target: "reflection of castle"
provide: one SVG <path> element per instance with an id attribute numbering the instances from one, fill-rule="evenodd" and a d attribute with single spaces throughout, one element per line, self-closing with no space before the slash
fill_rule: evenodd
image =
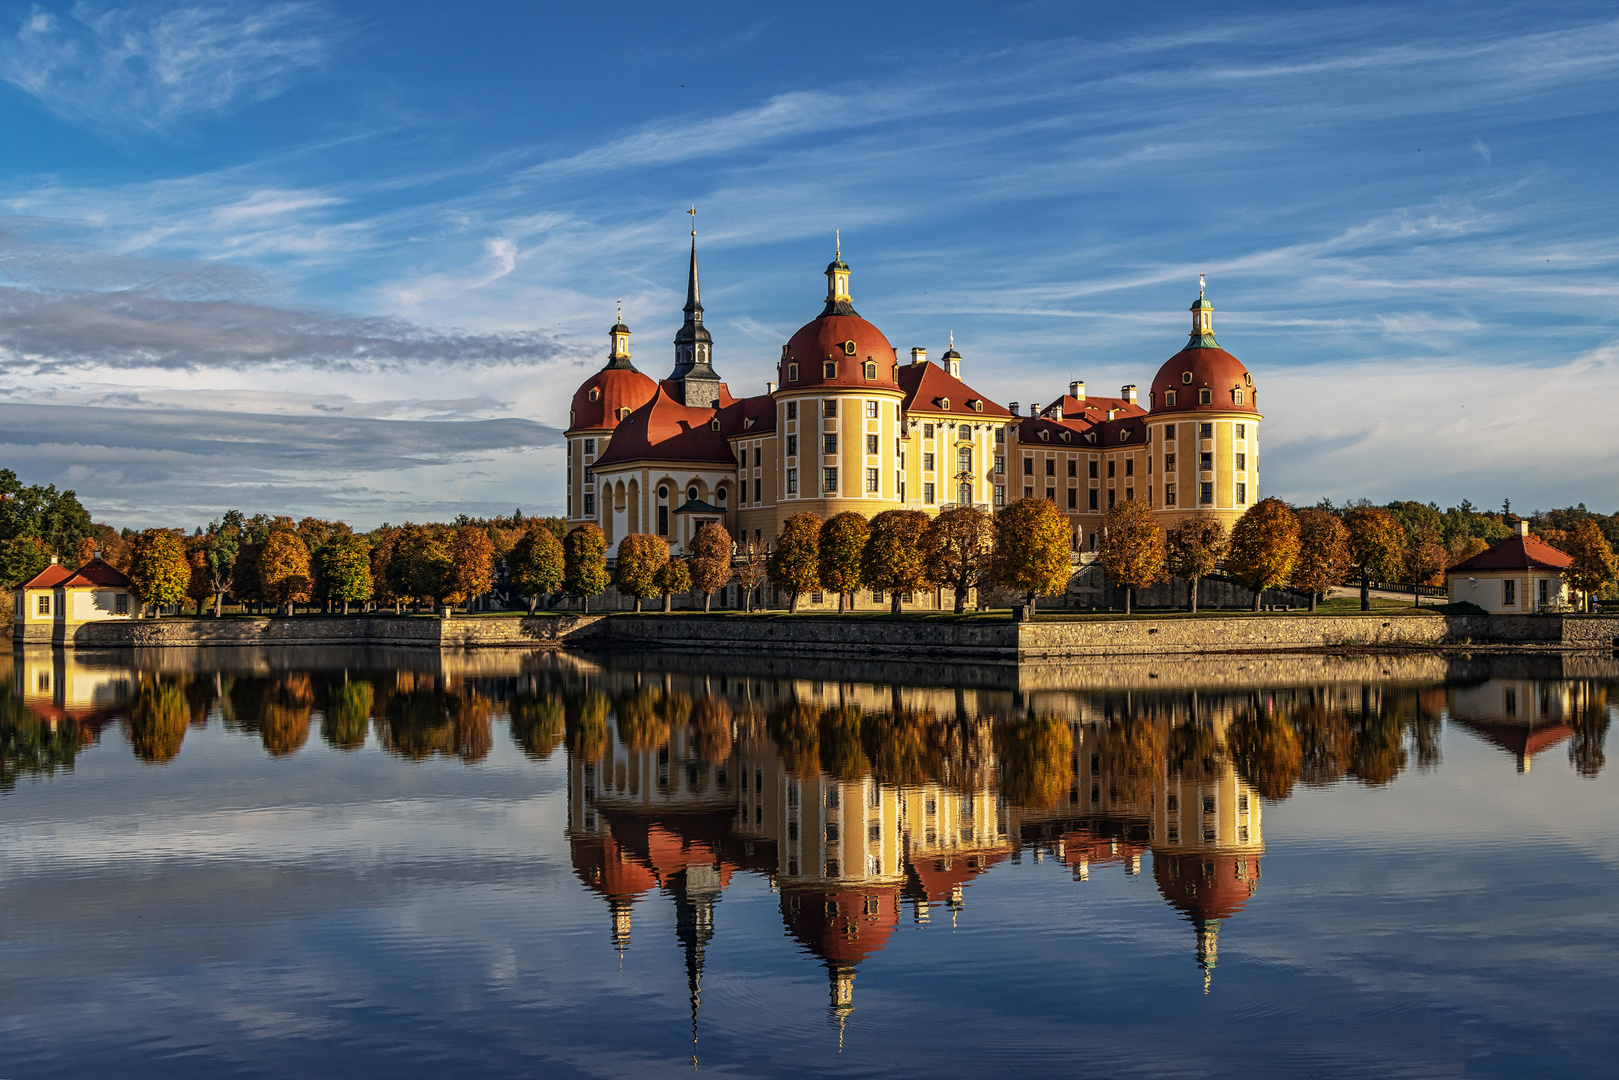
<path id="1" fill-rule="evenodd" d="M 1502 679 L 1450 690 L 1448 704 L 1450 718 L 1515 757 L 1519 773 L 1528 773 L 1533 756 L 1574 736 L 1576 718 L 1598 691 L 1590 682 L 1555 682 L 1524 679 Z"/>
<path id="2" fill-rule="evenodd" d="M 47 646 L 27 646 L 14 650 L 14 691 L 28 710 L 50 728 L 65 724 L 78 726 L 87 741 L 107 723 L 121 715 L 130 698 L 134 677 L 128 669 L 91 666 L 87 659 L 71 650 L 53 649 Z"/>

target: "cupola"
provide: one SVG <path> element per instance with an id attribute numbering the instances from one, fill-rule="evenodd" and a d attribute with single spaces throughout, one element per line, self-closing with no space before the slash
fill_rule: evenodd
<path id="1" fill-rule="evenodd" d="M 1188 347 L 1199 348 L 1219 348 L 1212 331 L 1212 304 L 1205 296 L 1206 283 L 1204 275 L 1200 274 L 1199 283 L 1199 296 L 1190 309 L 1193 316 L 1193 322 Z"/>
<path id="2" fill-rule="evenodd" d="M 852 306 L 852 297 L 850 291 L 850 267 L 841 259 L 841 235 L 840 230 L 836 234 L 835 258 L 827 267 L 825 272 L 828 283 L 826 305 L 822 315 L 857 315 Z"/>

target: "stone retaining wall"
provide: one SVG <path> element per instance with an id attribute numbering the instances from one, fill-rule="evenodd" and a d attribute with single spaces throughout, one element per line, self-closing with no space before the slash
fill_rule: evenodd
<path id="1" fill-rule="evenodd" d="M 562 615 L 459 618 L 406 617 L 383 615 L 279 618 L 166 618 L 84 624 L 76 629 L 72 645 L 76 648 L 128 648 L 377 645 L 459 648 L 559 645 L 564 641 L 585 640 L 606 615 Z"/>

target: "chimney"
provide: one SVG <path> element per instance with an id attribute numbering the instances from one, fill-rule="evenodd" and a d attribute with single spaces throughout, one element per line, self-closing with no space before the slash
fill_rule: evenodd
<path id="1" fill-rule="evenodd" d="M 1069 395 L 1083 403 L 1086 398 L 1086 393 L 1085 382 L 1082 380 L 1069 383 Z"/>
<path id="2" fill-rule="evenodd" d="M 1115 419 L 1119 410 L 1113 409 L 1109 409 L 1107 412 L 1107 419 L 1110 421 Z"/>
<path id="3" fill-rule="evenodd" d="M 960 368 L 961 358 L 957 355 L 950 358 L 948 364 L 948 372 L 951 377 L 959 380 L 960 376 Z"/>
<path id="4" fill-rule="evenodd" d="M 1125 401 L 1131 404 L 1136 404 L 1138 400 L 1137 386 L 1134 384 L 1128 384 L 1123 387 L 1121 391 L 1121 395 Z"/>
<path id="5" fill-rule="evenodd" d="M 913 367 L 927 362 L 927 349 L 914 346 L 911 350 L 911 363 Z"/>
<path id="6" fill-rule="evenodd" d="M 99 548 L 93 551 L 93 559 L 98 560 L 102 558 L 102 552 Z"/>
<path id="7" fill-rule="evenodd" d="M 1013 401 L 1008 404 L 1009 412 L 1014 416 L 1021 416 L 1019 402 Z"/>
<path id="8" fill-rule="evenodd" d="M 777 383 L 773 381 L 767 381 L 767 395 L 773 395 L 777 389 Z"/>
<path id="9" fill-rule="evenodd" d="M 1530 526 L 1527 520 L 1520 519 L 1517 525 L 1517 531 L 1519 536 L 1528 536 L 1530 533 Z"/>
<path id="10" fill-rule="evenodd" d="M 57 556 L 53 555 L 50 558 L 50 564 L 54 565 L 58 564 L 58 560 Z"/>

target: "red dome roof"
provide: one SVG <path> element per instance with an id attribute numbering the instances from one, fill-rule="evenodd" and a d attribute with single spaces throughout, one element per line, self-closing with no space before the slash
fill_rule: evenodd
<path id="1" fill-rule="evenodd" d="M 815 387 L 900 389 L 894 377 L 898 354 L 881 331 L 858 315 L 824 314 L 800 328 L 789 341 L 779 374 L 782 389 L 787 391 Z M 876 379 L 868 380 L 863 376 L 866 362 L 876 363 Z M 829 361 L 837 363 L 836 376 L 827 379 L 824 366 Z M 789 364 L 797 364 L 797 380 L 789 378 Z"/>
<path id="2" fill-rule="evenodd" d="M 610 364 L 594 374 L 581 385 L 574 395 L 570 411 L 569 431 L 613 429 L 618 425 L 621 410 L 627 409 L 633 412 L 652 399 L 657 389 L 657 382 L 631 366 L 615 367 Z"/>
<path id="3" fill-rule="evenodd" d="M 1204 921 L 1229 918 L 1242 910 L 1258 884 L 1259 870 L 1259 853 L 1209 853 L 1191 852 L 1177 855 L 1166 852 L 1153 851 L 1154 877 L 1161 894 L 1168 903 L 1192 919 Z"/>
<path id="4" fill-rule="evenodd" d="M 1219 347 L 1189 346 L 1166 361 L 1154 378 L 1148 398 L 1152 414 L 1168 412 L 1245 412 L 1258 415 L 1255 392 L 1249 370 L 1235 357 Z M 1173 406 L 1164 405 L 1166 391 L 1175 391 L 1177 400 Z M 1210 404 L 1201 404 L 1200 390 L 1211 390 Z M 1242 404 L 1237 404 L 1234 395 L 1235 390 L 1242 390 Z"/>
<path id="5" fill-rule="evenodd" d="M 784 889 L 781 896 L 784 917 L 790 934 L 808 951 L 833 967 L 852 967 L 883 948 L 899 921 L 899 891 L 893 888 L 865 889 Z M 868 902 L 877 899 L 877 914 L 868 914 Z"/>

